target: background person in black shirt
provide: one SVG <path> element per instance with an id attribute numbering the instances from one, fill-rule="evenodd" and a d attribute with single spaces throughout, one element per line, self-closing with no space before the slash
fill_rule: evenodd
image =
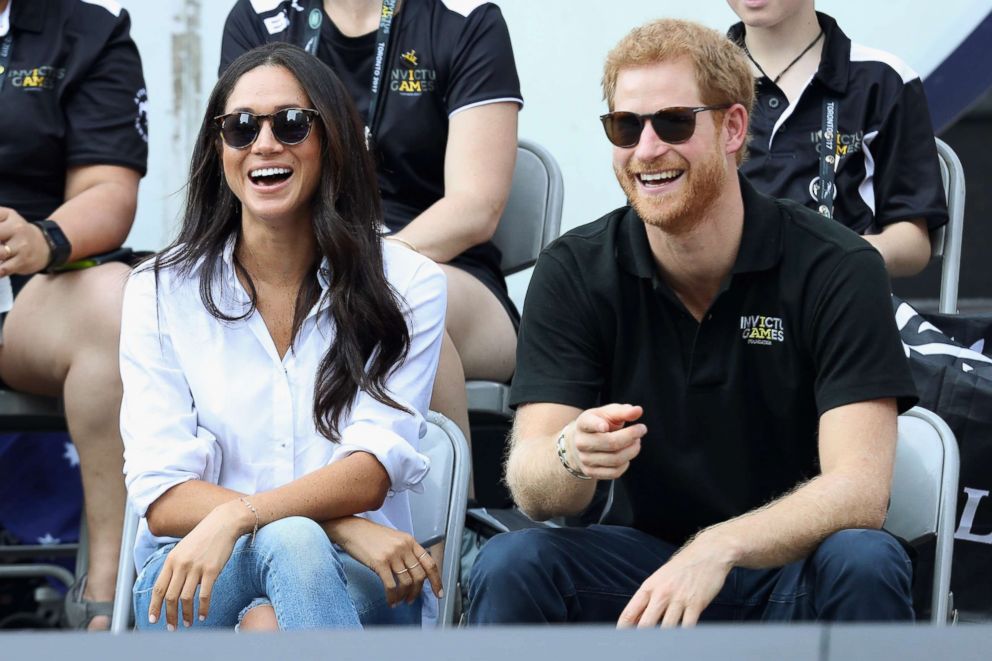
<path id="1" fill-rule="evenodd" d="M 129 15 L 113 3 L 89 3 L 76 0 L 0 0 L 0 13 L 9 12 L 9 32 L 0 35 L 0 47 L 8 48 L 0 101 L 0 276 L 13 276 L 16 299 L 3 324 L 0 377 L 15 390 L 63 397 L 69 430 L 78 451 L 85 498 L 90 560 L 87 576 L 70 591 L 66 613 L 71 625 L 109 628 L 124 507 L 123 450 L 119 428 L 121 392 L 118 351 L 122 289 L 129 267 L 118 262 L 57 275 L 46 275 L 51 268 L 121 247 L 134 219 L 139 179 L 145 172 L 147 155 L 146 96 L 139 55 L 129 35 Z"/>
<path id="2" fill-rule="evenodd" d="M 743 53 L 721 34 L 686 21 L 660 20 L 631 31 L 608 56 L 602 81 L 611 113 L 604 116 L 617 178 L 632 204 L 568 233 L 543 252 L 529 286 L 510 401 L 518 406 L 506 479 L 521 509 L 539 519 L 583 512 L 601 480 L 622 480 L 631 501 L 632 525 L 534 529 L 496 536 L 482 549 L 472 574 L 469 619 L 472 623 L 612 621 L 624 626 L 691 625 L 698 620 L 892 620 L 912 618 L 909 560 L 896 539 L 879 529 L 886 515 L 895 446 L 897 412 L 914 404 L 915 391 L 889 305 L 887 279 L 880 256 L 855 234 L 792 202 L 774 200 L 758 193 L 737 171 L 745 146 L 754 85 Z"/>
<path id="3" fill-rule="evenodd" d="M 730 29 L 730 36 L 749 54 L 757 83 L 757 98 L 751 121 L 750 156 L 741 169 L 762 192 L 777 197 L 792 199 L 817 211 L 818 206 L 821 137 L 824 99 L 837 100 L 837 130 L 833 217 L 865 237 L 882 255 L 891 276 L 908 276 L 919 273 L 931 258 L 928 232 L 947 222 L 947 212 L 930 118 L 921 78 L 895 55 L 851 42 L 830 16 L 816 13 L 814 0 L 768 0 L 762 3 L 728 0 L 729 5 L 742 21 Z"/>
<path id="4" fill-rule="evenodd" d="M 244 51 L 270 41 L 288 41 L 312 51 L 341 77 L 370 128 L 389 236 L 441 264 L 448 280 L 448 307 L 445 338 L 431 406 L 449 416 L 469 435 L 464 378 L 507 381 L 513 373 L 517 317 L 499 267 L 500 253 L 490 241 L 509 195 L 517 143 L 517 114 L 522 102 L 508 30 L 496 4 L 482 1 L 400 0 L 393 17 L 378 107 L 368 122 L 376 43 L 384 3 L 380 0 L 303 0 L 263 3 L 238 0 L 225 25 L 220 70 Z"/>

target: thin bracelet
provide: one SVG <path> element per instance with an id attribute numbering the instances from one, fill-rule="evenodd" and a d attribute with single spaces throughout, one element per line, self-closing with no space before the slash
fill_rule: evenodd
<path id="1" fill-rule="evenodd" d="M 399 237 L 392 234 L 390 234 L 383 237 L 387 240 L 390 240 L 401 244 L 405 246 L 411 250 L 419 254 L 420 252 L 413 244 Z"/>
<path id="2" fill-rule="evenodd" d="M 259 517 L 257 509 L 248 501 L 246 497 L 243 496 L 238 499 L 247 506 L 254 515 L 255 519 L 254 525 L 249 543 L 249 547 L 252 547 L 259 527 Z"/>
<path id="3" fill-rule="evenodd" d="M 557 455 L 564 469 L 574 477 L 581 480 L 589 480 L 593 479 L 580 470 L 574 468 L 567 462 L 567 452 L 565 436 L 567 424 L 558 437 L 556 443 Z"/>

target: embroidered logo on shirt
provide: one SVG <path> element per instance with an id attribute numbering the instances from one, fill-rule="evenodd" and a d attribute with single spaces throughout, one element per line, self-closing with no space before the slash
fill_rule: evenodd
<path id="1" fill-rule="evenodd" d="M 273 16 L 264 19 L 263 22 L 269 34 L 277 34 L 287 29 L 289 25 L 289 21 L 285 11 L 281 11 L 281 12 Z"/>
<path id="2" fill-rule="evenodd" d="M 49 66 L 40 66 L 27 69 L 10 69 L 8 72 L 10 84 L 14 87 L 30 91 L 53 89 L 56 85 L 66 74 L 66 69 Z"/>
<path id="3" fill-rule="evenodd" d="M 417 97 L 426 92 L 431 92 L 435 91 L 437 74 L 433 68 L 423 67 L 415 49 L 411 49 L 401 53 L 400 60 L 404 66 L 392 69 L 390 79 L 390 88 L 393 92 L 397 92 L 401 95 Z"/>
<path id="4" fill-rule="evenodd" d="M 784 327 L 782 318 L 760 315 L 742 315 L 740 321 L 741 337 L 749 344 L 770 346 L 773 342 L 784 343 Z"/>
<path id="5" fill-rule="evenodd" d="M 148 143 L 148 98 L 146 88 L 141 88 L 136 93 L 133 100 L 136 106 L 137 112 L 135 119 L 135 129 L 144 142 Z"/>

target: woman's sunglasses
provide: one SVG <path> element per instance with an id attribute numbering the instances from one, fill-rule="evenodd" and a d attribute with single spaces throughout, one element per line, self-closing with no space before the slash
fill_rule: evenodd
<path id="1" fill-rule="evenodd" d="M 682 144 L 691 138 L 695 130 L 697 113 L 710 110 L 721 110 L 729 108 L 733 104 L 722 104 L 697 107 L 675 107 L 662 109 L 650 114 L 640 114 L 622 111 L 605 114 L 600 117 L 607 136 L 611 143 L 618 147 L 629 148 L 638 144 L 646 121 L 650 120 L 653 130 L 662 141 L 671 144 Z"/>
<path id="2" fill-rule="evenodd" d="M 316 109 L 286 108 L 270 114 L 256 114 L 245 111 L 240 111 L 218 116 L 214 118 L 224 142 L 230 147 L 236 149 L 245 149 L 254 143 L 260 133 L 262 122 L 267 119 L 271 121 L 272 134 L 282 144 L 290 146 L 302 143 L 308 136 L 311 130 L 314 117 L 320 115 Z"/>

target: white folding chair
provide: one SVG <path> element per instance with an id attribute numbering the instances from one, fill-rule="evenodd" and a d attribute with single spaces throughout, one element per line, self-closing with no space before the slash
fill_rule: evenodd
<path id="1" fill-rule="evenodd" d="M 898 440 L 889 509 L 884 526 L 886 530 L 914 544 L 935 535 L 936 543 L 931 601 L 931 622 L 936 625 L 945 625 L 953 611 L 950 587 L 959 469 L 959 452 L 954 434 L 942 419 L 934 413 L 918 406 L 898 417 Z"/>
<path id="2" fill-rule="evenodd" d="M 422 546 L 427 547 L 446 540 L 442 572 L 444 596 L 439 602 L 437 623 L 440 628 L 452 624 L 457 595 L 460 591 L 458 586 L 460 546 L 466 511 L 470 458 L 470 453 L 467 442 L 457 426 L 441 414 L 431 411 L 427 420 L 427 433 L 421 441 L 420 451 L 431 459 L 431 468 L 424 482 L 424 492 L 410 494 L 414 531 L 414 535 Z M 139 519 L 129 500 L 125 515 L 111 629 L 112 633 L 122 633 L 128 630 L 131 618 L 133 585 L 136 577 L 133 554 Z"/>
<path id="3" fill-rule="evenodd" d="M 942 258 L 941 271 L 941 282 L 939 304 L 939 312 L 943 314 L 957 314 L 957 307 L 966 191 L 963 168 L 959 159 L 951 147 L 938 138 L 936 142 L 942 178 L 946 196 L 949 218 L 948 223 L 931 234 L 932 257 Z"/>
<path id="4" fill-rule="evenodd" d="M 502 253 L 501 268 L 504 275 L 510 275 L 533 265 L 537 260 L 540 251 L 559 235 L 564 191 L 562 174 L 556 161 L 549 151 L 534 142 L 521 140 L 519 144 L 510 194 L 493 241 Z M 509 417 L 512 413 L 508 405 L 509 391 L 508 385 L 491 381 L 470 381 L 466 384 L 469 412 L 488 413 Z"/>

